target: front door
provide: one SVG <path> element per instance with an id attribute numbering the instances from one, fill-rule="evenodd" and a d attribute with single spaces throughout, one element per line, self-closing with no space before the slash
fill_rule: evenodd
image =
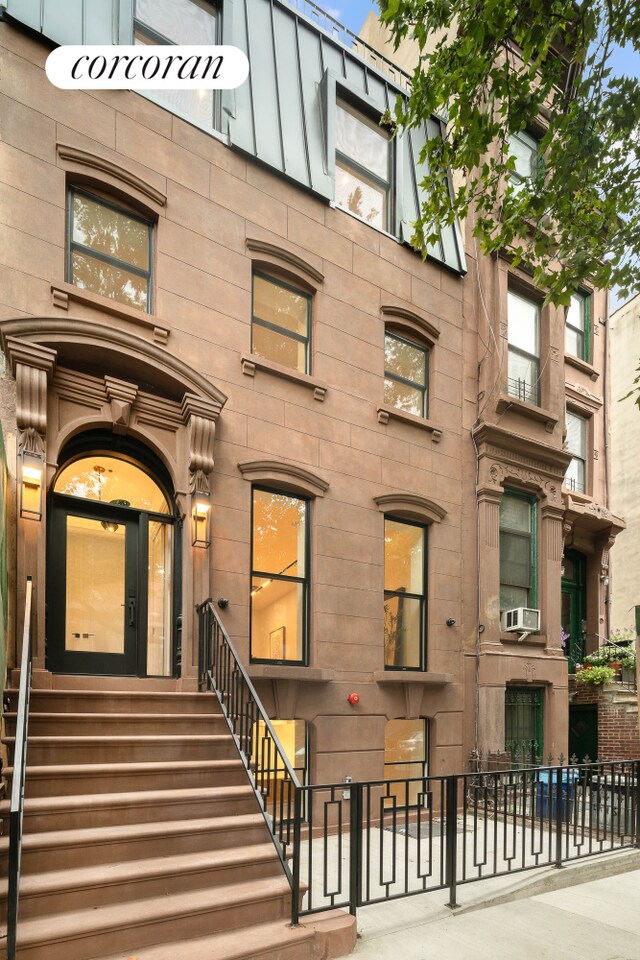
<path id="1" fill-rule="evenodd" d="M 66 673 L 136 675 L 137 669 L 140 592 L 138 570 L 139 521 L 137 517 L 127 516 L 124 511 L 100 504 L 92 504 L 83 509 L 77 502 L 58 502 L 53 512 L 51 545 L 56 557 L 50 569 L 49 588 L 49 605 L 55 612 L 50 621 L 51 668 Z"/>
<path id="2" fill-rule="evenodd" d="M 73 460 L 61 470 L 54 485 L 49 514 L 47 598 L 47 665 L 53 672 L 141 676 L 168 676 L 173 673 L 172 634 L 174 603 L 174 518 L 169 512 L 169 500 L 151 475 L 132 460 L 96 453 Z"/>
<path id="3" fill-rule="evenodd" d="M 586 563 L 584 555 L 572 550 L 566 550 L 563 562 L 563 572 L 561 588 L 562 593 L 561 622 L 564 640 L 564 652 L 568 659 L 569 672 L 574 674 L 577 664 L 583 661 L 585 654 L 586 583 L 585 576 Z"/>

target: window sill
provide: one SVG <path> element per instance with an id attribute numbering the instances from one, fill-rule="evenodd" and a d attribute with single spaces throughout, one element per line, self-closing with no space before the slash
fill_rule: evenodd
<path id="1" fill-rule="evenodd" d="M 307 682 L 327 682 L 333 679 L 335 671 L 299 665 L 291 666 L 283 664 L 254 663 L 248 665 L 248 673 L 251 679 L 293 680 Z"/>
<path id="2" fill-rule="evenodd" d="M 419 683 L 432 686 L 443 686 L 452 683 L 454 679 L 453 675 L 446 673 L 437 673 L 428 671 L 406 670 L 391 670 L 375 671 L 373 675 L 374 681 L 378 683 Z"/>
<path id="3" fill-rule="evenodd" d="M 502 414 L 508 410 L 512 411 L 530 419 L 544 423 L 547 432 L 551 433 L 558 422 L 558 418 L 552 412 L 541 407 L 518 399 L 505 394 L 501 394 L 497 402 L 496 409 L 498 414 Z"/>
<path id="4" fill-rule="evenodd" d="M 590 376 L 593 381 L 597 381 L 600 375 L 599 371 L 597 371 L 593 365 L 573 355 L 565 353 L 564 359 L 566 363 L 583 372 Z"/>
<path id="5" fill-rule="evenodd" d="M 315 378 L 297 371 L 293 369 L 253 354 L 242 354 L 241 359 L 243 374 L 254 378 L 256 369 L 298 384 L 313 391 L 314 399 L 323 402 L 328 388 L 327 384 Z"/>
<path id="6" fill-rule="evenodd" d="M 440 442 L 443 433 L 442 428 L 425 418 L 405 412 L 386 404 L 383 404 L 377 407 L 377 416 L 379 422 L 386 425 L 392 419 L 412 425 L 431 433 L 431 438 L 433 442 Z"/>
<path id="7" fill-rule="evenodd" d="M 52 304 L 59 309 L 68 310 L 69 301 L 73 301 L 121 318 L 153 330 L 154 340 L 159 343 L 166 344 L 170 333 L 170 328 L 160 323 L 155 315 L 142 312 L 134 308 L 66 282 L 51 284 Z"/>
<path id="8" fill-rule="evenodd" d="M 593 503 L 593 497 L 589 494 L 568 488 L 563 485 L 562 488 L 562 493 L 570 497 L 573 502 L 583 506 Z"/>
<path id="9" fill-rule="evenodd" d="M 538 634 L 529 634 L 522 640 L 519 639 L 519 634 L 515 632 L 509 632 L 505 633 L 501 633 L 499 638 L 501 643 L 508 645 L 533 646 L 540 647 L 546 647 L 547 643 L 546 636 Z"/>

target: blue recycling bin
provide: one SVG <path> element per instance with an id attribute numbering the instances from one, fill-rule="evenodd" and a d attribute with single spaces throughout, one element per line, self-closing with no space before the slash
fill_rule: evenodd
<path id="1" fill-rule="evenodd" d="M 536 795 L 536 815 L 544 819 L 551 818 L 554 822 L 557 816 L 557 771 L 541 770 L 538 775 Z M 569 768 L 563 768 L 561 778 L 561 819 L 566 822 L 570 821 L 572 816 L 575 793 L 575 784 L 579 775 L 579 771 Z"/>

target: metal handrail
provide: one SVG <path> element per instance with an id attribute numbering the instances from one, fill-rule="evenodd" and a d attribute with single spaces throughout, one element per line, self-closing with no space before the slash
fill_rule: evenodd
<path id="1" fill-rule="evenodd" d="M 295 829 L 299 829 L 296 799 L 299 794 L 301 784 L 284 750 L 260 699 L 210 598 L 196 607 L 199 619 L 199 684 L 201 689 L 213 689 L 246 769 L 289 883 L 294 887 L 294 876 L 287 861 L 288 852 L 293 842 Z"/>
<path id="2" fill-rule="evenodd" d="M 32 578 L 28 577 L 26 582 L 25 609 L 21 657 L 20 681 L 15 736 L 10 814 L 7 922 L 7 960 L 15 960 L 17 931 L 24 802 L 24 797 L 30 693 L 31 689 L 33 586 Z"/>

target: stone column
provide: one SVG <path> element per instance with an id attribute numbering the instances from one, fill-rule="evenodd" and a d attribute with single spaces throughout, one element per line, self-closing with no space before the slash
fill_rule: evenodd
<path id="1" fill-rule="evenodd" d="M 503 490 L 502 486 L 486 486 L 478 489 L 480 571 L 479 569 L 480 621 L 483 626 L 482 637 L 482 644 L 495 644 L 500 640 L 500 544 L 499 511 Z"/>
<path id="2" fill-rule="evenodd" d="M 564 510 L 560 502 L 551 497 L 540 502 L 540 548 L 538 552 L 539 586 L 538 605 L 541 611 L 541 628 L 547 639 L 547 648 L 557 653 L 561 650 L 561 569 L 564 546 L 563 527 Z"/>
<path id="3" fill-rule="evenodd" d="M 17 489 L 16 574 L 16 646 L 14 662 L 18 662 L 23 625 L 26 577 L 32 576 L 34 584 L 33 633 L 33 671 L 45 670 L 45 602 L 46 568 L 46 480 L 47 388 L 55 368 L 56 352 L 48 348 L 12 337 L 7 337 L 4 346 L 16 383 L 16 419 L 17 435 L 15 472 Z M 42 517 L 40 521 L 20 518 L 20 461 L 23 452 L 28 452 L 42 461 Z M 38 681 L 34 675 L 34 685 Z"/>
<path id="4" fill-rule="evenodd" d="M 212 585 L 211 579 L 212 553 L 215 548 L 213 537 L 215 529 L 215 515 L 212 507 L 210 518 L 212 537 L 212 545 L 205 549 L 193 548 L 192 543 L 192 515 L 196 497 L 200 494 L 211 495 L 210 477 L 214 466 L 214 447 L 216 423 L 221 411 L 221 405 L 211 400 L 186 393 L 182 403 L 182 414 L 188 433 L 189 489 L 183 543 L 183 585 L 190 583 L 192 587 L 184 590 L 185 596 L 193 596 L 196 605 L 211 595 Z M 197 614 L 185 609 L 182 636 L 182 678 L 188 678 L 197 676 L 198 648 L 197 644 L 198 632 Z"/>

